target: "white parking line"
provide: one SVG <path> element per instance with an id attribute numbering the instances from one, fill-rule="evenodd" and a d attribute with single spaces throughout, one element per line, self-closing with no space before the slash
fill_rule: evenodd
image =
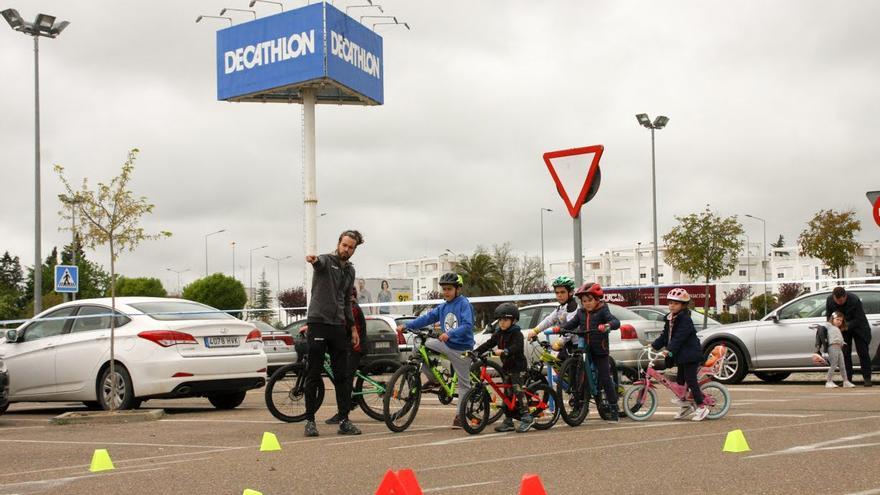
<path id="1" fill-rule="evenodd" d="M 742 391 L 743 392 L 778 392 L 778 389 L 760 388 L 745 387 L 733 386 L 728 386 L 728 390 L 731 392 L 737 391 L 738 392 Z"/>
<path id="2" fill-rule="evenodd" d="M 83 479 L 92 478 L 100 476 L 110 476 L 124 474 L 131 474 L 163 470 L 167 468 L 162 467 L 157 468 L 153 468 L 130 471 L 115 471 L 96 474 L 90 474 L 53 479 L 41 480 L 4 484 L 0 484 L 0 488 L 35 486 L 39 487 L 47 484 L 46 488 L 56 488 L 60 485 Z"/>
<path id="3" fill-rule="evenodd" d="M 423 433 L 391 436 L 361 440 L 346 441 L 326 444 L 329 446 L 346 445 L 353 444 L 371 442 L 378 441 L 382 441 L 392 439 L 400 439 L 432 435 L 433 433 L 429 432 L 427 433 Z"/>
<path id="4" fill-rule="evenodd" d="M 452 485 L 448 486 L 431 488 L 422 490 L 423 493 L 430 493 L 448 490 L 481 486 L 492 484 L 500 483 L 502 481 L 489 481 L 487 482 L 480 482 L 467 484 L 457 485 Z"/>
<path id="5" fill-rule="evenodd" d="M 133 443 L 121 442 L 84 441 L 66 441 L 44 440 L 12 439 L 0 439 L 0 442 L 13 443 L 27 443 L 50 444 L 75 445 L 95 445 L 118 446 L 132 446 L 172 448 L 191 448 L 214 449 L 222 449 L 235 448 L 231 446 L 192 445 L 178 444 Z"/>
<path id="6" fill-rule="evenodd" d="M 880 488 L 875 488 L 877 489 L 872 489 L 864 491 L 850 493 L 845 495 L 875 495 L 880 494 Z"/>
<path id="7" fill-rule="evenodd" d="M 878 443 L 870 444 L 862 444 L 828 447 L 836 444 L 858 440 L 871 437 L 880 436 L 880 431 L 875 431 L 858 435 L 854 435 L 811 444 L 796 446 L 786 449 L 769 453 L 752 455 L 746 456 L 746 459 L 767 457 L 781 455 L 797 454 L 825 450 L 833 450 L 849 448 L 859 448 L 868 446 L 879 445 Z"/>
<path id="8" fill-rule="evenodd" d="M 733 414 L 730 416 L 737 417 L 769 417 L 792 418 L 806 418 L 824 416 L 823 414 L 806 414 L 768 413 L 739 413 L 737 414 Z"/>

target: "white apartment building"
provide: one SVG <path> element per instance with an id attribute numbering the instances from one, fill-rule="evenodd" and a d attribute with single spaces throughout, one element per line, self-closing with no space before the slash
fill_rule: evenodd
<path id="1" fill-rule="evenodd" d="M 425 257 L 416 259 L 391 262 L 387 264 L 387 277 L 392 278 L 411 278 L 414 282 L 414 294 L 416 298 L 422 299 L 430 292 L 440 290 L 438 280 L 443 273 L 454 271 L 457 264 L 454 257 L 449 254 L 442 254 L 436 257 Z"/>

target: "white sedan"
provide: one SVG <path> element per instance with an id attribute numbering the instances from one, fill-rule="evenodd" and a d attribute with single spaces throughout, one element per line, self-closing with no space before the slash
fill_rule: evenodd
<path id="1" fill-rule="evenodd" d="M 0 359 L 5 360 L 10 380 L 9 401 L 81 401 L 90 408 L 107 410 L 114 399 L 118 409 L 137 408 L 144 400 L 155 398 L 207 397 L 217 409 L 233 409 L 242 403 L 247 390 L 263 387 L 265 383 L 267 363 L 260 332 L 253 325 L 208 306 L 182 299 L 142 297 L 116 297 L 115 362 L 117 393 L 113 399 L 110 367 L 110 342 L 111 302 L 109 298 L 79 300 L 52 307 L 14 330 L 8 330 L 0 344 Z"/>

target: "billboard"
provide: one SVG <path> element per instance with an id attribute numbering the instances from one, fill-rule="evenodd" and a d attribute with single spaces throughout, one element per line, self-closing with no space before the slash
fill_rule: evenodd
<path id="1" fill-rule="evenodd" d="M 316 88 L 318 103 L 351 103 L 377 106 L 384 102 L 384 69 L 381 37 L 377 34 L 330 4 L 321 2 L 221 29 L 217 33 L 217 99 L 228 101 L 297 102 L 302 100 L 301 90 L 306 87 Z"/>
<path id="2" fill-rule="evenodd" d="M 604 288 L 604 301 L 624 306 L 639 305 L 649 305 L 654 303 L 653 298 L 654 291 L 653 286 L 648 286 L 644 287 Z M 685 289 L 689 293 L 694 307 L 703 307 L 706 297 L 706 286 L 697 284 L 686 285 L 664 286 L 660 287 L 660 294 L 659 305 L 668 305 L 666 295 L 671 289 L 676 287 Z M 709 307 L 716 307 L 716 285 L 709 285 Z"/>
<path id="3" fill-rule="evenodd" d="M 358 291 L 358 304 L 370 304 L 390 302 L 404 302 L 413 300 L 413 279 L 373 278 L 358 278 L 355 282 L 355 287 Z M 413 306 L 405 306 L 363 307 L 364 314 L 412 314 Z"/>

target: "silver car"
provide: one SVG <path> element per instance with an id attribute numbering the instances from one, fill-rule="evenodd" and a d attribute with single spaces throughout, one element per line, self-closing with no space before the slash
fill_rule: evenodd
<path id="1" fill-rule="evenodd" d="M 665 318 L 669 310 L 667 306 L 657 305 L 637 305 L 626 308 L 649 320 L 660 322 L 661 326 L 660 330 L 662 331 L 662 326 L 665 322 Z M 721 323 L 709 317 L 706 317 L 698 311 L 692 311 L 691 314 L 692 321 L 697 329 L 701 329 L 705 319 L 708 326 L 721 325 Z"/>
<path id="2" fill-rule="evenodd" d="M 276 370 L 282 366 L 295 362 L 298 359 L 295 351 L 293 337 L 285 330 L 276 328 L 269 324 L 259 321 L 252 322 L 261 333 L 263 343 L 264 351 L 267 357 L 267 372 L 270 376 Z"/>
<path id="3" fill-rule="evenodd" d="M 825 308 L 831 288 L 820 291 L 803 295 L 774 310 L 760 320 L 717 326 L 698 331 L 698 336 L 706 354 L 719 343 L 727 344 L 727 353 L 725 367 L 715 378 L 723 383 L 739 383 L 750 371 L 766 382 L 777 382 L 785 379 L 793 372 L 823 372 L 828 368 L 812 364 L 811 357 L 815 350 L 815 331 L 809 326 L 826 321 Z M 880 286 L 876 285 L 848 286 L 847 291 L 857 295 L 861 300 L 871 328 L 872 338 L 869 351 L 871 355 L 873 368 L 880 368 L 880 355 L 878 347 L 880 340 Z M 853 348 L 853 365 L 857 367 L 858 359 Z"/>

